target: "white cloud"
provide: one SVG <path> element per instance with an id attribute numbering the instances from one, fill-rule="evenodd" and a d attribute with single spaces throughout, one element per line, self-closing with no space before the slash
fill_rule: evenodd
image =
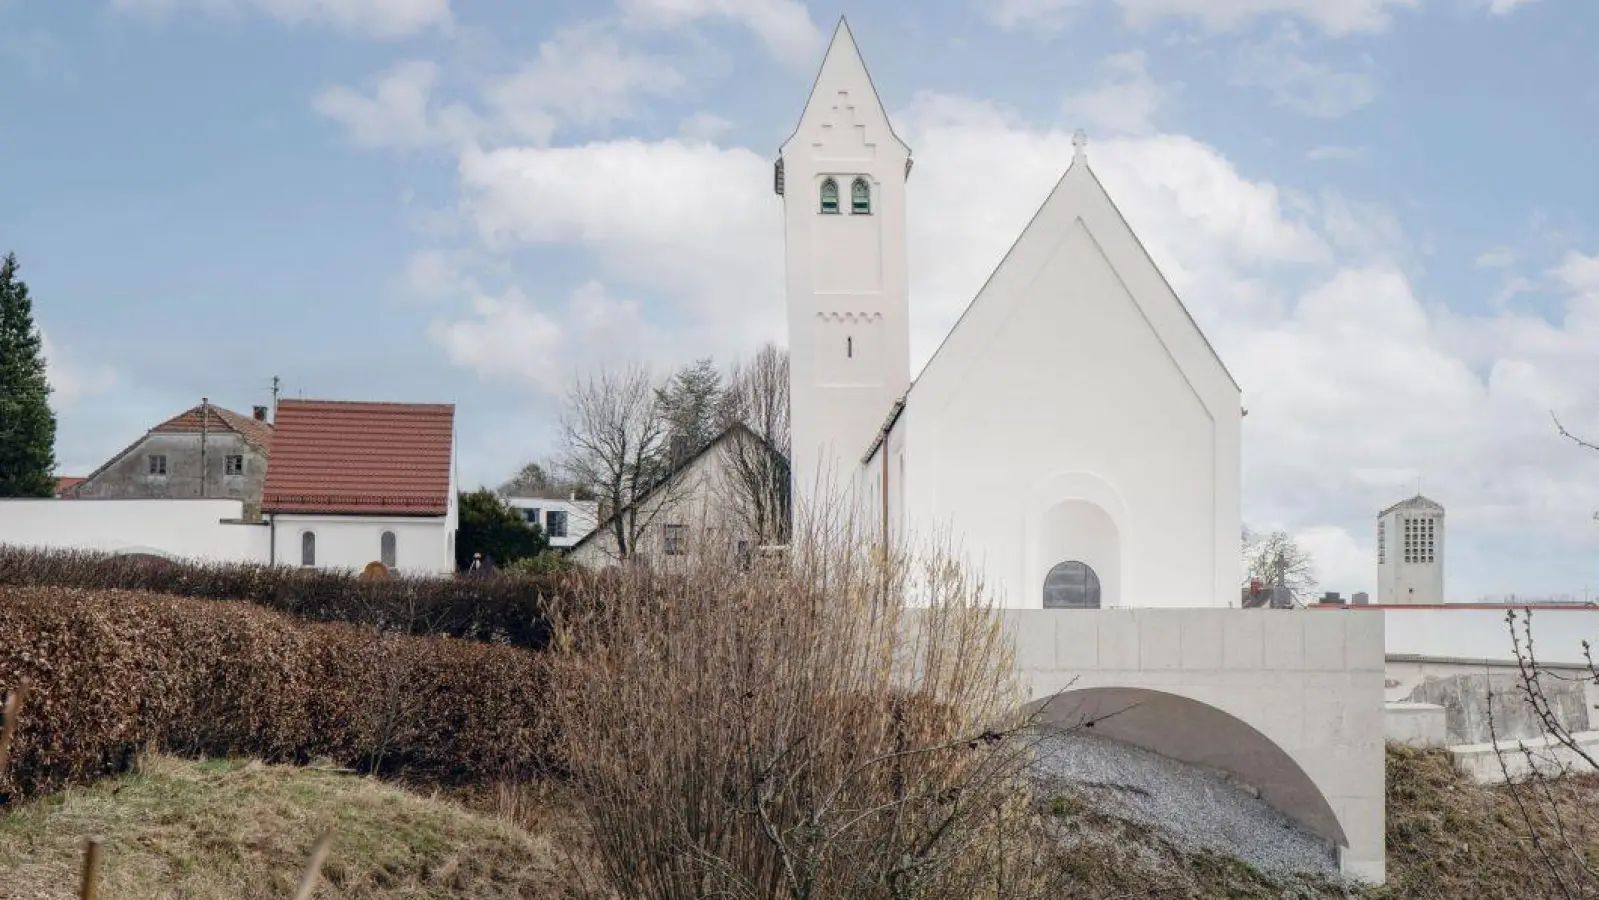
<path id="1" fill-rule="evenodd" d="M 1519 258 L 1517 253 L 1509 247 L 1499 246 L 1490 249 L 1479 255 L 1475 262 L 1476 266 L 1480 268 L 1504 268 L 1515 264 Z"/>
<path id="2" fill-rule="evenodd" d="M 700 110 L 683 119 L 679 126 L 678 134 L 681 139 L 688 141 L 714 142 L 733 128 L 733 123 L 726 119 L 712 113 Z"/>
<path id="3" fill-rule="evenodd" d="M 1024 28 L 1041 30 L 1047 33 L 1058 30 L 1066 25 L 1075 11 L 1084 5 L 1084 0 L 978 0 L 978 6 L 996 25 L 1007 29 Z"/>
<path id="4" fill-rule="evenodd" d="M 106 393 L 116 386 L 118 377 L 114 369 L 105 364 L 87 365 L 76 359 L 53 342 L 41 326 L 42 354 L 46 361 L 47 379 L 52 389 L 51 404 L 58 409 L 71 407 L 84 398 Z"/>
<path id="5" fill-rule="evenodd" d="M 1525 5 L 1535 1 L 1533 0 L 1487 0 L 1487 5 L 1491 13 L 1498 15 L 1506 15 Z"/>
<path id="6" fill-rule="evenodd" d="M 1268 91 L 1276 104 L 1308 116 L 1323 118 L 1334 118 L 1349 114 L 1371 103 L 1376 98 L 1376 80 L 1370 73 L 1337 70 L 1325 63 L 1313 62 L 1303 57 L 1304 38 L 1294 26 L 1284 26 L 1270 40 L 1247 47 L 1238 53 L 1233 64 L 1232 81 L 1236 85 L 1262 88 Z"/>
<path id="7" fill-rule="evenodd" d="M 440 107 L 433 100 L 438 81 L 438 68 L 432 61 L 403 61 L 368 81 L 369 93 L 342 86 L 327 86 L 313 97 L 312 106 L 318 113 L 343 125 L 350 139 L 358 146 L 369 148 L 387 147 L 405 149 L 462 141 L 474 134 L 479 128 L 477 117 L 462 105 L 451 104 Z"/>
<path id="8" fill-rule="evenodd" d="M 620 0 L 620 7 L 626 20 L 634 26 L 661 28 L 677 28 L 704 18 L 717 17 L 729 19 L 749 29 L 772 54 L 787 63 L 797 65 L 815 65 L 822 41 L 822 35 L 811 19 L 805 4 L 796 0 Z"/>
<path id="9" fill-rule="evenodd" d="M 1420 0 L 1116 0 L 1131 23 L 1136 26 L 1147 25 L 1166 18 L 1190 19 L 1212 29 L 1222 30 L 1240 27 L 1258 18 L 1273 16 L 1291 16 L 1305 21 L 1332 35 L 1385 30 L 1391 22 L 1393 10 L 1418 6 Z"/>
<path id="10" fill-rule="evenodd" d="M 1420 0 L 1115 0 L 1129 23 L 1136 27 L 1145 27 L 1167 19 L 1187 19 L 1214 30 L 1237 29 L 1260 17 L 1291 16 L 1302 20 L 1331 35 L 1382 31 L 1390 25 L 1393 10 L 1417 6 Z M 1086 0 L 977 0 L 978 7 L 1000 27 L 1057 30 L 1070 21 L 1071 14 L 1086 4 Z M 1525 2 L 1529 0 L 1489 0 L 1496 5 Z"/>
<path id="11" fill-rule="evenodd" d="M 537 58 L 512 74 L 494 79 L 485 90 L 485 98 L 496 119 L 511 135 L 540 144 L 548 143 L 558 129 L 567 125 L 592 127 L 605 125 L 628 116 L 633 110 L 633 101 L 638 95 L 668 96 L 683 88 L 683 78 L 667 60 L 624 50 L 615 34 L 603 23 L 591 22 L 563 29 L 540 46 Z"/>
<path id="12" fill-rule="evenodd" d="M 314 24 L 384 40 L 408 37 L 434 28 L 449 29 L 453 22 L 449 0 L 111 0 L 112 9 L 123 11 L 162 15 L 186 8 L 196 9 L 212 15 L 226 15 L 254 11 L 290 25 Z"/>
<path id="13" fill-rule="evenodd" d="M 1168 99 L 1169 90 L 1155 83 L 1148 74 L 1146 55 L 1141 51 L 1130 51 L 1110 56 L 1100 64 L 1102 80 L 1094 86 L 1068 95 L 1063 104 L 1063 112 L 1068 118 L 1082 121 L 1086 127 L 1112 135 L 1134 135 L 1154 131 L 1154 119 Z"/>

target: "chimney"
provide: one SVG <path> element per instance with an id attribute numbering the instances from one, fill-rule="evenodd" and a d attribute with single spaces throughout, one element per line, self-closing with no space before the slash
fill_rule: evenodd
<path id="1" fill-rule="evenodd" d="M 253 407 L 253 417 L 256 421 L 265 422 L 267 419 L 268 407 L 263 405 L 257 405 Z"/>

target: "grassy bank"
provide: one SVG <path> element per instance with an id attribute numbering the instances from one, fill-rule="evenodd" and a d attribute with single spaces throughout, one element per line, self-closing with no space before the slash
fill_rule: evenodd
<path id="1" fill-rule="evenodd" d="M 96 836 L 104 847 L 102 899 L 183 898 L 187 900 L 280 900 L 291 897 L 320 831 L 331 828 L 334 838 L 319 898 L 494 898 L 567 896 L 571 870 L 560 848 L 548 837 L 441 797 L 420 796 L 369 778 L 307 768 L 155 756 L 142 759 L 136 772 L 45 798 L 0 814 L 0 894 L 11 900 L 76 898 L 85 837 Z"/>

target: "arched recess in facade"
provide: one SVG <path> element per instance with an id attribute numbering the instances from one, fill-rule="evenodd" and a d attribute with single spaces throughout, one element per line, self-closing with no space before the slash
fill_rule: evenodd
<path id="1" fill-rule="evenodd" d="M 1091 734 L 1136 746 L 1182 762 L 1224 771 L 1258 790 L 1265 802 L 1314 833 L 1342 847 L 1348 847 L 1347 836 L 1328 799 L 1288 752 L 1243 720 L 1208 704 L 1178 695 L 1144 688 L 1102 687 L 1063 691 L 1027 705 L 1025 713 L 1041 712 L 1041 722 L 1067 728 L 1092 720 Z"/>

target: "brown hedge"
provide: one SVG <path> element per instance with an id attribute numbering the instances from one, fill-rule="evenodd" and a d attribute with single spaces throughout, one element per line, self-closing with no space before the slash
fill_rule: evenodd
<path id="1" fill-rule="evenodd" d="M 448 638 L 403 636 L 345 624 L 306 624 L 258 607 L 128 591 L 0 587 L 0 692 L 29 679 L 32 685 L 6 772 L 0 772 L 0 803 L 50 792 L 122 769 L 145 746 L 189 754 L 258 756 L 273 761 L 305 762 L 322 757 L 365 769 L 448 781 L 530 776 L 541 766 L 540 710 L 547 678 L 538 656 L 516 648 Z"/>
<path id="2" fill-rule="evenodd" d="M 395 577 L 385 580 L 367 579 L 348 573 L 283 566 L 180 563 L 151 557 L 119 556 L 81 551 L 46 551 L 0 546 L 0 586 L 49 586 L 150 591 L 154 593 L 232 601 L 242 600 L 314 621 L 355 623 L 408 634 L 435 634 L 543 649 L 551 638 L 546 609 L 574 595 L 575 574 L 524 575 L 503 573 L 466 577 Z"/>

